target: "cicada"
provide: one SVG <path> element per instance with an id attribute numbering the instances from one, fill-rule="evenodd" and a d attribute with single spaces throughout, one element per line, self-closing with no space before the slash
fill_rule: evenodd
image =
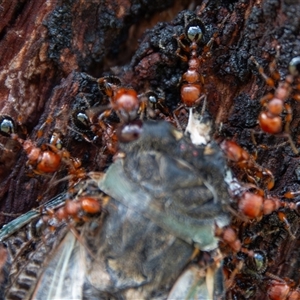
<path id="1" fill-rule="evenodd" d="M 222 294 L 222 279 L 218 278 L 220 268 L 210 267 L 200 267 L 198 253 L 209 253 L 213 256 L 217 252 L 218 240 L 215 236 L 215 226 L 222 227 L 230 223 L 227 209 L 229 197 L 225 182 L 226 164 L 219 147 L 214 142 L 201 146 L 195 146 L 189 139 L 166 122 L 144 122 L 134 139 L 119 142 L 120 155 L 104 174 L 90 173 L 90 179 L 85 182 L 86 187 L 97 184 L 98 192 L 109 196 L 109 201 L 102 201 L 103 211 L 98 218 L 86 222 L 74 231 L 69 229 L 67 234 L 45 260 L 42 271 L 33 287 L 24 299 L 168 299 L 208 299 Z M 18 276 L 29 271 L 24 267 Z M 10 295 L 9 289 L 5 294 Z"/>

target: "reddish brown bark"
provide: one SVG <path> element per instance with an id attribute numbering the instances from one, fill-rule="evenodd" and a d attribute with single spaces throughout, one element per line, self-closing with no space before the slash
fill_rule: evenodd
<path id="1" fill-rule="evenodd" d="M 125 85 L 131 85 L 139 94 L 150 89 L 164 91 L 166 104 L 172 111 L 180 100 L 180 79 L 188 66 L 176 55 L 177 45 L 174 35 L 180 35 L 185 29 L 184 19 L 192 12 L 178 12 L 189 7 L 196 10 L 207 29 L 206 40 L 216 31 L 220 31 L 212 48 L 212 55 L 200 66 L 200 71 L 204 76 L 208 110 L 216 123 L 214 135 L 218 142 L 226 138 L 235 140 L 252 153 L 258 152 L 257 162 L 272 171 L 275 178 L 275 187 L 265 194 L 280 197 L 287 191 L 299 191 L 299 155 L 294 154 L 285 136 L 280 134 L 275 136 L 262 133 L 257 122 L 258 114 L 261 109 L 260 100 L 270 89 L 261 78 L 254 63 L 249 59 L 252 55 L 267 71 L 269 63 L 276 57 L 276 46 L 281 47 L 277 64 L 283 79 L 288 71 L 287 67 L 291 58 L 300 54 L 300 43 L 299 34 L 300 22 L 298 1 L 286 0 L 242 1 L 163 1 L 150 2 L 124 1 L 44 1 L 7 1 L 2 2 L 0 9 L 0 115 L 9 115 L 19 124 L 18 133 L 25 138 L 30 138 L 38 144 L 48 143 L 53 130 L 59 130 L 63 135 L 63 146 L 74 156 L 81 159 L 87 171 L 101 171 L 109 164 L 111 157 L 103 155 L 103 142 L 100 137 L 93 145 L 86 140 L 94 138 L 88 134 L 77 134 L 74 124 L 74 112 L 106 103 L 94 79 L 81 72 L 97 77 L 107 74 L 119 75 Z M 38 195 L 47 200 L 65 188 L 66 182 L 54 186 L 53 181 L 66 175 L 63 170 L 52 179 L 45 176 L 28 176 L 27 158 L 21 146 L 9 138 L 0 136 L 0 141 L 6 150 L 0 149 L 1 178 L 0 189 L 0 210 L 4 213 L 22 213 L 37 205 Z M 244 240 L 246 234 L 260 231 L 267 242 L 256 240 L 251 247 L 257 247 L 266 252 L 270 261 L 268 271 L 282 277 L 289 277 L 299 284 L 298 265 L 299 216 L 288 210 L 287 218 L 297 239 L 292 239 L 285 227 L 276 214 L 246 225 L 234 220 L 233 227 L 240 230 L 240 240 Z M 291 126 L 291 136 L 298 147 L 299 104 L 291 99 L 293 114 Z M 258 298 L 266 287 L 261 279 L 242 274 L 239 282 L 249 281 L 256 286 Z M 246 289 L 233 287 L 233 292 L 245 298 Z M 37 131 L 47 121 L 42 137 L 37 139 Z M 279 227 L 277 239 L 267 233 Z M 243 170 L 235 168 L 236 174 L 245 181 Z M 4 214 L 0 218 L 2 224 L 12 219 Z M 295 267 L 289 269 L 291 259 Z M 253 134 L 256 141 L 256 146 L 251 138 Z M 148 25 L 152 28 L 145 32 Z M 157 14 L 163 9 L 163 15 Z"/>

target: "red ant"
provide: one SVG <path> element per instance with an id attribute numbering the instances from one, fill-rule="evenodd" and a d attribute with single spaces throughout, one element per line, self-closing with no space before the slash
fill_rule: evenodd
<path id="1" fill-rule="evenodd" d="M 187 23 L 185 28 L 185 32 L 178 37 L 176 35 L 175 37 L 178 43 L 178 48 L 175 54 L 180 57 L 184 62 L 188 62 L 188 70 L 182 75 L 181 82 L 182 82 L 181 89 L 181 103 L 174 111 L 174 118 L 176 121 L 178 127 L 181 127 L 175 113 L 183 108 L 188 109 L 191 114 L 192 109 L 198 107 L 203 99 L 202 114 L 204 113 L 206 101 L 206 95 L 204 92 L 204 79 L 202 75 L 199 71 L 199 68 L 201 64 L 206 58 L 210 56 L 210 49 L 213 42 L 216 38 L 219 32 L 215 32 L 210 40 L 203 48 L 201 56 L 198 55 L 198 43 L 202 40 L 205 33 L 205 27 L 201 20 L 196 18 Z M 185 45 L 182 41 L 184 39 L 188 41 L 190 45 Z M 189 54 L 189 56 L 180 54 L 181 50 Z M 223 26 L 228 17 L 225 17 L 221 25 Z"/>
<path id="2" fill-rule="evenodd" d="M 53 173 L 59 171 L 63 162 L 68 166 L 69 170 L 69 174 L 73 177 L 77 179 L 85 176 L 85 172 L 81 167 L 81 162 L 71 157 L 69 152 L 62 148 L 62 143 L 58 133 L 54 132 L 50 140 L 50 144 L 42 145 L 41 147 L 37 147 L 35 143 L 29 139 L 23 139 L 19 137 L 16 133 L 16 127 L 14 122 L 12 118 L 8 116 L 2 116 L 0 120 L 0 134 L 10 137 L 14 140 L 18 142 L 23 148 L 26 154 L 28 159 L 27 164 L 33 168 L 33 172 L 39 175 Z"/>
<path id="3" fill-rule="evenodd" d="M 203 37 L 205 30 L 203 23 L 198 19 L 194 19 L 187 25 L 185 29 L 185 33 L 177 37 L 178 47 L 176 53 L 183 61 L 188 62 L 189 67 L 187 71 L 182 75 L 181 96 L 181 104 L 174 110 L 177 111 L 184 107 L 190 109 L 198 107 L 201 102 L 201 100 L 206 99 L 206 95 L 202 93 L 204 88 L 203 89 L 204 80 L 202 75 L 198 72 L 201 62 L 201 57 L 200 59 L 197 52 L 198 50 L 198 43 Z M 182 48 L 186 53 L 190 53 L 190 59 L 185 54 L 184 56 L 180 54 Z M 183 39 L 187 39 L 191 46 L 184 45 L 182 41 Z M 205 47 L 207 53 L 212 41 Z"/>
<path id="4" fill-rule="evenodd" d="M 164 96 L 161 90 L 157 93 L 153 91 L 149 91 L 145 93 L 138 95 L 134 89 L 121 86 L 121 81 L 118 77 L 110 76 L 99 78 L 98 81 L 99 87 L 109 98 L 110 103 L 109 105 L 109 109 L 104 110 L 97 119 L 96 123 L 94 119 L 99 111 L 103 110 L 103 107 L 89 109 L 84 116 L 82 112 L 80 116 L 85 127 L 89 123 L 90 128 L 98 137 L 100 132 L 105 147 L 104 151 L 108 150 L 109 154 L 115 154 L 117 150 L 118 135 L 117 131 L 122 131 L 122 127 L 132 123 L 133 125 L 138 118 L 143 119 L 146 112 L 147 118 L 162 118 L 170 122 L 174 122 L 169 117 L 170 114 L 166 106 L 164 105 L 163 100 Z M 103 122 L 103 119 L 109 117 L 114 110 L 120 120 L 120 125 Z"/>
<path id="5" fill-rule="evenodd" d="M 256 189 L 255 193 L 248 191 L 243 191 L 237 195 L 238 199 L 238 211 L 242 213 L 242 215 L 252 219 L 260 220 L 263 216 L 268 215 L 276 211 L 279 218 L 285 225 L 286 230 L 290 233 L 291 237 L 295 237 L 291 231 L 289 223 L 284 212 L 282 211 L 277 211 L 281 208 L 287 208 L 300 213 L 300 202 L 295 203 L 283 201 L 275 197 L 265 197 L 263 191 L 254 185 L 249 187 Z M 246 171 L 247 177 L 250 182 L 256 184 L 257 178 L 261 180 L 265 178 L 268 190 L 272 189 L 274 185 L 274 176 L 269 170 L 260 166 L 255 162 L 253 157 L 249 153 L 234 142 L 232 141 L 226 140 L 221 143 L 221 147 L 229 159 L 237 164 L 239 168 Z M 286 197 L 290 196 L 291 198 L 292 193 L 287 193 Z"/>
<path id="6" fill-rule="evenodd" d="M 282 120 L 281 115 L 284 109 L 286 110 L 287 114 L 285 118 L 285 126 L 284 130 L 287 135 L 293 151 L 297 155 L 298 151 L 293 142 L 290 136 L 290 130 L 289 126 L 292 120 L 292 110 L 290 105 L 286 102 L 290 96 L 292 92 L 292 85 L 299 74 L 300 70 L 300 57 L 295 57 L 290 61 L 289 66 L 289 75 L 287 75 L 284 81 L 279 82 L 278 86 L 274 93 L 269 93 L 261 99 L 261 103 L 264 108 L 259 117 L 259 123 L 262 130 L 267 133 L 272 134 L 277 134 L 282 132 Z M 263 68 L 259 64 L 253 57 L 249 58 L 255 63 L 258 68 L 259 72 L 266 82 L 268 86 L 274 88 L 275 84 L 275 81 L 278 81 L 280 77 L 279 73 L 275 69 L 275 59 L 270 65 L 271 77 L 267 76 L 264 72 Z M 299 102 L 300 99 L 300 94 L 297 94 L 292 97 Z M 298 82 L 295 88 L 300 92 L 300 85 Z"/>
<path id="7" fill-rule="evenodd" d="M 138 95 L 134 89 L 121 86 L 121 81 L 118 77 L 110 76 L 100 78 L 97 81 L 101 90 L 109 97 L 110 104 L 109 105 L 109 109 L 106 110 L 100 115 L 99 120 L 108 117 L 114 110 L 123 124 L 137 119 L 139 115 L 142 120 L 146 111 L 148 118 L 155 118 L 158 116 L 165 118 L 165 116 L 170 115 L 168 110 L 163 101 L 164 97 L 163 93 L 160 89 L 158 93 L 151 91 Z M 96 113 L 92 113 L 92 117 L 93 115 Z"/>
<path id="8" fill-rule="evenodd" d="M 228 273 L 226 282 L 227 290 L 230 296 L 234 291 L 236 295 L 234 299 L 245 289 L 246 295 L 253 295 L 257 292 L 255 288 L 253 290 L 253 285 L 257 286 L 261 285 L 265 295 L 267 295 L 269 300 L 300 300 L 300 290 L 295 287 L 295 282 L 294 282 L 288 278 L 283 279 L 273 274 L 266 271 L 268 267 L 268 260 L 265 251 L 261 250 L 252 250 L 242 249 L 244 250 L 230 262 L 238 265 L 232 270 L 225 268 L 225 273 Z M 243 273 L 250 285 L 246 284 L 238 274 Z M 242 290 L 238 289 L 242 288 Z"/>
<path id="9" fill-rule="evenodd" d="M 257 181 L 261 181 L 266 182 L 267 188 L 270 191 L 274 186 L 275 180 L 274 182 L 274 177 L 271 171 L 267 169 L 262 167 L 255 162 L 255 158 L 251 155 L 245 150 L 236 143 L 232 141 L 228 140 L 224 140 L 221 144 L 221 148 L 225 153 L 228 159 L 234 162 L 241 169 L 245 172 L 248 180 L 253 184 L 257 184 Z"/>
<path id="10" fill-rule="evenodd" d="M 119 118 L 122 124 L 133 120 L 137 118 L 140 106 L 140 102 L 137 93 L 134 89 L 122 87 L 120 79 L 116 77 L 109 76 L 107 77 L 103 77 L 97 80 L 100 88 L 109 98 L 110 103 L 109 105 L 109 109 L 106 110 L 100 115 L 99 120 L 109 116 L 114 110 Z"/>
<path id="11" fill-rule="evenodd" d="M 58 210 L 54 212 L 50 212 L 50 215 L 54 215 L 52 216 L 59 221 L 67 220 L 70 219 L 75 220 L 75 222 L 83 221 L 87 221 L 89 215 L 93 215 L 98 214 L 101 212 L 101 205 L 98 199 L 95 198 L 90 196 L 82 196 L 72 200 L 68 199 L 67 199 L 64 206 L 59 208 Z"/>
<path id="12" fill-rule="evenodd" d="M 270 300 L 285 300 L 300 299 L 300 290 L 295 287 L 295 283 L 287 278 L 282 279 L 267 271 L 268 266 L 272 266 L 267 257 L 267 253 L 263 250 L 252 248 L 258 245 L 260 239 L 253 240 L 253 244 L 250 244 L 252 237 L 243 232 L 238 235 L 244 237 L 243 244 L 238 237 L 234 229 L 230 227 L 222 228 L 216 227 L 216 236 L 220 237 L 222 251 L 229 251 L 223 247 L 228 246 L 234 253 L 228 261 L 228 267 L 225 262 L 226 285 L 229 295 L 235 294 L 235 300 L 239 294 L 252 295 L 257 291 L 253 289 L 253 285 L 257 286 L 261 285 L 262 290 L 267 294 Z M 282 207 L 293 209 L 298 205 L 284 203 L 278 199 L 272 198 L 266 198 L 264 202 L 260 201 L 260 208 L 257 215 L 266 215 Z M 280 220 L 285 222 L 286 228 L 290 235 L 295 239 L 291 232 L 291 230 L 285 215 L 281 210 L 278 214 Z M 251 204 L 257 200 L 252 196 L 255 194 L 248 193 L 247 207 L 243 207 L 243 213 L 251 208 Z M 242 228 L 243 225 L 238 222 L 237 228 Z M 249 285 L 244 283 L 249 281 L 253 283 Z M 278 237 L 275 233 L 273 237 Z M 266 247 L 269 247 L 266 241 Z M 271 232 L 266 234 L 272 234 Z"/>
<path id="13" fill-rule="evenodd" d="M 268 285 L 267 294 L 270 300 L 299 300 L 300 298 L 300 291 L 299 289 L 295 289 L 289 284 L 284 280 L 280 278 L 277 278 L 277 276 L 273 276 L 270 274 L 273 279 L 269 281 Z"/>

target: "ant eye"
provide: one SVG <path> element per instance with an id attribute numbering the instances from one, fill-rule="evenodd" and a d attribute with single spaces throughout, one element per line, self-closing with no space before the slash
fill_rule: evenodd
<path id="1" fill-rule="evenodd" d="M 15 124 L 12 118 L 8 116 L 4 115 L 0 116 L 0 134 L 1 134 L 5 136 L 9 136 L 14 133 L 15 133 Z"/>
<path id="2" fill-rule="evenodd" d="M 90 130 L 90 122 L 88 117 L 86 113 L 81 111 L 78 112 L 78 111 L 73 114 L 73 122 L 76 127 L 81 131 L 86 131 Z"/>
<path id="3" fill-rule="evenodd" d="M 189 28 L 188 26 L 187 33 L 187 37 L 191 42 L 195 42 L 197 43 L 201 38 L 202 40 L 203 33 L 200 27 L 198 26 L 190 26 Z"/>
<path id="4" fill-rule="evenodd" d="M 300 56 L 294 58 L 290 61 L 289 66 L 289 71 L 291 75 L 296 76 L 300 74 Z"/>

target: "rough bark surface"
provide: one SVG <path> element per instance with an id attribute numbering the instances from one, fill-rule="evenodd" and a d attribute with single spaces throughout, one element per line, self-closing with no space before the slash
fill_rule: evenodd
<path id="1" fill-rule="evenodd" d="M 257 121 L 261 106 L 260 100 L 271 88 L 267 86 L 250 57 L 254 56 L 269 74 L 268 65 L 276 58 L 276 48 L 280 46 L 280 54 L 276 61 L 282 79 L 287 75 L 289 61 L 300 54 L 300 1 L 286 0 L 255 0 L 158 1 L 113 0 L 107 1 L 65 1 L 3 0 L 0 7 L 0 114 L 12 117 L 18 125 L 16 130 L 21 137 L 33 140 L 39 146 L 48 142 L 53 132 L 58 131 L 63 135 L 63 146 L 75 157 L 81 160 L 86 171 L 104 171 L 113 157 L 104 149 L 105 139 L 88 131 L 81 131 L 74 117 L 78 111 L 83 111 L 96 106 L 107 104 L 94 79 L 108 74 L 119 76 L 124 85 L 130 85 L 139 93 L 160 89 L 164 92 L 166 105 L 173 111 L 180 100 L 180 80 L 188 65 L 175 54 L 178 46 L 174 35 L 178 36 L 184 32 L 186 19 L 199 16 L 206 27 L 204 42 L 199 45 L 200 52 L 215 31 L 219 32 L 212 46 L 211 54 L 200 67 L 199 72 L 205 76 L 205 90 L 207 94 L 207 108 L 215 123 L 214 137 L 218 141 L 229 139 L 236 141 L 251 153 L 257 152 L 257 163 L 270 170 L 275 178 L 275 187 L 265 194 L 281 198 L 286 191 L 299 191 L 299 156 L 293 152 L 284 134 L 270 135 L 262 132 Z M 54 183 L 68 174 L 63 169 L 51 177 L 33 174 L 26 162 L 28 158 L 20 145 L 8 137 L 0 136 L 0 196 L 0 223 L 5 224 L 15 215 L 23 213 L 40 204 L 37 199 L 47 200 L 66 188 L 67 182 Z M 251 234 L 250 250 L 261 249 L 268 258 L 267 271 L 282 278 L 289 277 L 299 286 L 299 215 L 289 210 L 285 210 L 286 218 L 295 237 L 291 236 L 284 222 L 280 220 L 276 212 L 260 220 L 246 224 L 237 219 L 233 219 L 232 226 L 238 231 L 242 244 Z M 270 278 L 264 274 L 250 274 L 242 270 L 233 285 L 228 288 L 227 299 L 261 299 L 271 284 Z M 291 137 L 298 147 L 300 106 L 295 100 L 289 100 L 293 113 L 291 125 Z M 224 262 L 230 273 L 236 263 L 229 252 Z M 247 181 L 244 170 L 233 166 L 236 174 L 241 181 Z M 38 138 L 37 133 L 42 128 L 42 136 Z"/>

